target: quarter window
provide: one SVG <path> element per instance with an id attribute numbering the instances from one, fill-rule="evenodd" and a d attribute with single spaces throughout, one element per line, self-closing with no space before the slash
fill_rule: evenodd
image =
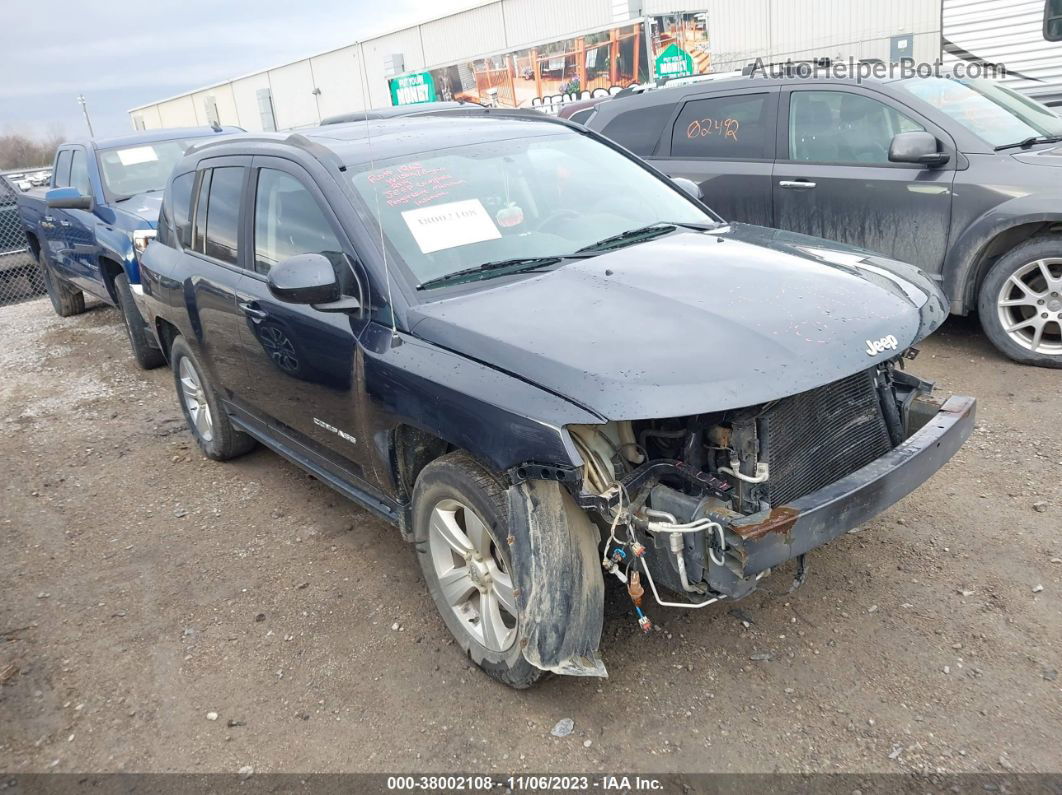
<path id="1" fill-rule="evenodd" d="M 167 210 L 172 220 L 177 242 L 183 247 L 191 247 L 191 210 L 192 192 L 196 175 L 192 172 L 178 176 L 173 180 Z M 160 235 L 162 230 L 160 222 Z"/>
<path id="2" fill-rule="evenodd" d="M 627 111 L 619 114 L 604 126 L 601 133 L 632 152 L 642 156 L 649 156 L 653 154 L 664 127 L 674 108 L 674 104 L 663 104 Z"/>
<path id="3" fill-rule="evenodd" d="M 205 236 L 207 205 L 207 199 L 210 183 L 212 170 L 208 169 L 201 172 L 201 180 L 194 211 L 193 250 L 203 254 L 205 247 Z"/>
<path id="4" fill-rule="evenodd" d="M 891 139 L 898 133 L 925 130 L 921 125 L 888 105 L 866 96 L 842 91 L 796 91 L 791 94 L 789 121 L 789 151 L 791 160 L 812 162 L 887 165 Z"/>
<path id="5" fill-rule="evenodd" d="M 343 250 L 331 226 L 314 197 L 298 180 L 286 173 L 272 169 L 260 169 L 255 204 L 255 270 L 265 275 L 272 267 L 285 258 L 304 253 L 319 253 L 329 258 L 340 277 L 347 269 L 344 262 Z"/>
<path id="6" fill-rule="evenodd" d="M 205 254 L 220 261 L 236 265 L 237 258 L 238 222 L 244 175 L 244 169 L 240 167 L 221 167 L 213 169 L 208 195 L 206 221 Z"/>
<path id="7" fill-rule="evenodd" d="M 756 159 L 767 158 L 771 132 L 769 128 L 769 93 L 760 93 L 700 99 L 687 102 L 676 120 L 673 130 L 671 156 L 677 158 L 725 158 Z"/>

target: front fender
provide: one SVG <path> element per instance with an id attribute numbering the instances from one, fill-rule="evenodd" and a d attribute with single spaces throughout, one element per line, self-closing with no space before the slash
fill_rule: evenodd
<path id="1" fill-rule="evenodd" d="M 96 239 L 99 252 L 98 257 L 109 259 L 121 264 L 131 284 L 140 284 L 139 266 L 133 248 L 131 232 L 113 227 L 109 227 L 99 224 L 96 230 Z M 145 225 L 145 229 L 151 228 Z"/>
<path id="2" fill-rule="evenodd" d="M 1011 199 L 993 207 L 968 225 L 950 247 L 943 269 L 943 288 L 951 303 L 951 312 L 962 314 L 976 305 L 976 278 L 981 254 L 994 238 L 1010 229 L 1029 223 L 1062 222 L 1062 190 L 1046 193 L 1040 192 Z"/>

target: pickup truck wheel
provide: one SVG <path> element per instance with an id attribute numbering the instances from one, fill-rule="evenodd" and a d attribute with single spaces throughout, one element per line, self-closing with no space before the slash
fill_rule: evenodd
<path id="1" fill-rule="evenodd" d="M 978 309 L 981 324 L 986 334 L 995 346 L 1010 358 L 1023 363 L 1047 367 L 1062 368 L 1062 234 L 1033 238 L 1018 246 L 998 261 L 989 272 L 981 288 Z"/>
<path id="2" fill-rule="evenodd" d="M 50 267 L 42 261 L 40 266 L 45 288 L 55 312 L 61 317 L 66 317 L 82 313 L 85 309 L 84 294 L 53 274 Z"/>
<path id="3" fill-rule="evenodd" d="M 510 554 L 508 549 L 509 513 L 505 490 L 498 480 L 464 452 L 445 455 L 425 467 L 417 479 L 413 496 L 414 539 L 417 557 L 431 595 L 448 629 L 466 654 L 490 676 L 513 688 L 527 688 L 544 674 L 523 657 Z"/>
<path id="4" fill-rule="evenodd" d="M 153 344 L 143 319 L 134 301 L 127 277 L 123 272 L 115 278 L 114 286 L 119 308 L 135 361 L 140 368 L 146 370 L 157 368 L 165 361 L 161 350 Z"/>
<path id="5" fill-rule="evenodd" d="M 171 357 L 179 403 L 190 430 L 204 454 L 213 460 L 224 461 L 243 455 L 253 449 L 256 443 L 253 438 L 235 429 L 210 383 L 201 364 L 185 341 L 178 336 L 171 348 Z"/>

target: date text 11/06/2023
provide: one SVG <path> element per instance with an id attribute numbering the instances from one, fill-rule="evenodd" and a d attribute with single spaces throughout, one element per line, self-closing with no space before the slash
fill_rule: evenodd
<path id="1" fill-rule="evenodd" d="M 393 791 L 448 791 L 485 792 L 501 786 L 513 792 L 522 791 L 625 791 L 659 792 L 664 789 L 664 782 L 658 778 L 635 775 L 532 775 L 496 777 L 488 775 L 438 775 L 418 776 L 414 775 L 392 776 L 387 777 L 387 789 Z"/>

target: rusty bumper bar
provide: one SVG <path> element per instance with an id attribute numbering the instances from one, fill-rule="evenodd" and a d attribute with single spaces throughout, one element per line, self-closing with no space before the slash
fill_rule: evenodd
<path id="1" fill-rule="evenodd" d="M 824 488 L 770 511 L 768 517 L 754 516 L 730 524 L 728 536 L 732 555 L 740 561 L 743 577 L 750 577 L 822 545 L 877 515 L 921 485 L 952 457 L 971 434 L 974 425 L 976 400 L 971 397 L 953 396 L 944 403 L 938 413 L 899 446 L 870 464 Z"/>

